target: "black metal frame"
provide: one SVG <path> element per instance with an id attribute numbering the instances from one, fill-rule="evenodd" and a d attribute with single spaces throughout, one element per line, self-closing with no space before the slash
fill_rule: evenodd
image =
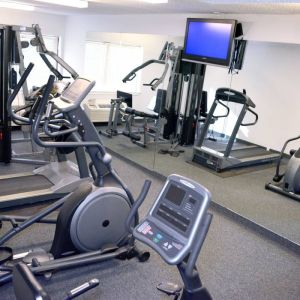
<path id="1" fill-rule="evenodd" d="M 9 82 L 10 64 L 12 61 L 12 56 L 14 37 L 14 32 L 11 26 L 2 26 L 0 30 L 1 38 L 0 44 L 1 50 L 0 57 L 1 61 L 0 66 L 1 70 L 0 85 L 1 94 L 0 103 L 0 162 L 9 163 L 11 159 L 11 121 L 8 112 L 6 108 L 9 95 Z"/>
<path id="2" fill-rule="evenodd" d="M 283 183 L 277 183 L 279 184 L 273 183 L 267 183 L 265 186 L 266 189 L 274 192 L 278 194 L 283 195 L 292 199 L 300 202 L 300 195 L 290 192 L 284 190 L 283 185 Z"/>

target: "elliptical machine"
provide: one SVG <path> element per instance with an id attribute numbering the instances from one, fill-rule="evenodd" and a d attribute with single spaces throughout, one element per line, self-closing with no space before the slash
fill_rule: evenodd
<path id="1" fill-rule="evenodd" d="M 60 147 L 69 148 L 84 147 L 91 158 L 90 169 L 94 182 L 81 184 L 75 191 L 38 212 L 21 223 L 14 223 L 10 220 L 14 226 L 0 238 L 0 246 L 17 234 L 37 222 L 43 222 L 43 218 L 55 210 L 60 209 L 56 223 L 55 235 L 49 252 L 42 249 L 33 249 L 26 253 L 17 255 L 17 257 L 30 266 L 31 271 L 35 274 L 51 273 L 52 271 L 85 265 L 115 258 L 120 259 L 130 259 L 137 256 L 140 261 L 146 261 L 149 257 L 149 252 L 139 253 L 134 244 L 134 239 L 124 224 L 134 202 L 133 196 L 126 185 L 111 166 L 111 156 L 107 153 L 95 128 L 81 107 L 81 103 L 96 83 L 82 78 L 76 78 L 63 92 L 60 97 L 49 99 L 55 76 L 50 76 L 37 110 L 36 116 L 33 122 L 33 137 L 35 142 L 42 147 Z M 56 135 L 56 127 L 51 127 L 51 117 L 61 112 L 67 120 L 68 127 L 59 131 L 59 134 L 67 134 L 71 137 L 66 141 L 44 141 L 40 139 L 39 128 L 43 128 L 45 134 L 51 137 Z M 0 271 L 4 271 L 0 277 L 0 284 L 10 281 L 12 277 L 12 267 L 14 263 L 14 257 L 12 249 L 7 247 L 0 247 L 1 264 Z M 21 79 L 29 75 L 30 71 L 26 70 Z M 137 215 L 132 225 L 139 223 Z"/>
<path id="2" fill-rule="evenodd" d="M 157 289 L 169 295 L 173 295 L 175 300 L 212 300 L 210 293 L 202 284 L 199 271 L 197 270 L 196 263 L 210 226 L 213 215 L 207 211 L 211 201 L 211 194 L 205 187 L 194 181 L 179 175 L 173 174 L 168 177 L 164 186 L 145 217 L 139 224 L 134 227 L 132 225 L 139 208 L 143 203 L 146 197 L 152 181 L 146 180 L 141 192 L 130 211 L 126 220 L 126 225 L 129 230 L 137 240 L 150 247 L 169 265 L 176 266 L 182 279 L 183 287 L 169 282 L 157 284 Z M 15 292 L 18 300 L 50 300 L 31 272 L 22 264 L 17 264 L 14 270 L 14 278 L 13 283 Z M 95 285 L 93 280 L 83 286 L 85 290 L 91 288 Z M 74 289 L 77 294 L 81 287 Z"/>
<path id="3" fill-rule="evenodd" d="M 286 196 L 292 199 L 300 201 L 300 148 L 297 150 L 290 150 L 290 154 L 291 156 L 288 162 L 285 173 L 280 173 L 280 168 L 281 164 L 284 154 L 285 149 L 290 142 L 300 139 L 300 136 L 297 136 L 286 141 L 280 153 L 279 159 L 277 161 L 276 172 L 273 178 L 274 183 L 266 183 L 265 188 L 272 191 Z"/>

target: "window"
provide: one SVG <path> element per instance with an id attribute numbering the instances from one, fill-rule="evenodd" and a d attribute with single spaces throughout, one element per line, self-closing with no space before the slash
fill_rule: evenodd
<path id="1" fill-rule="evenodd" d="M 46 65 L 41 58 L 37 51 L 36 47 L 29 45 L 30 46 L 22 50 L 24 57 L 24 61 L 25 67 L 29 65 L 30 62 L 34 63 L 34 67 L 31 73 L 28 78 L 27 82 L 29 91 L 34 86 L 39 87 L 47 83 L 49 76 L 52 74 Z M 55 36 L 47 36 L 43 35 L 44 42 L 48 50 L 53 52 L 58 53 L 59 38 Z M 30 44 L 30 40 L 35 36 L 28 33 L 22 33 L 20 37 L 22 41 L 28 41 Z M 47 56 L 49 60 L 54 67 L 57 67 L 57 65 L 51 57 Z"/>
<path id="2" fill-rule="evenodd" d="M 93 80 L 96 80 L 96 85 L 93 91 L 110 92 L 115 92 L 117 89 L 132 93 L 136 93 L 140 92 L 141 72 L 138 72 L 135 79 L 124 84 L 122 80 L 131 70 L 143 63 L 143 49 L 141 46 L 137 46 L 109 43 L 103 42 L 87 41 L 85 47 L 85 59 L 84 72 L 86 77 Z"/>
<path id="3" fill-rule="evenodd" d="M 30 42 L 34 35 L 30 33 L 22 32 L 20 36 L 21 41 L 27 41 L 30 45 L 26 48 L 22 48 L 25 69 L 30 63 L 34 63 L 34 67 L 29 76 L 27 80 L 27 84 L 29 92 L 32 90 L 32 87 L 39 87 L 47 83 L 50 74 L 52 74 L 40 56 L 35 46 L 31 46 Z M 59 38 L 55 36 L 43 36 L 44 41 L 48 50 L 53 52 L 58 53 Z M 14 101 L 14 107 L 24 106 L 25 101 L 22 89 Z M 58 67 L 56 63 L 52 58 L 48 57 L 49 60 L 54 67 Z M 19 70 L 19 66 L 14 64 L 14 69 L 18 72 Z"/>

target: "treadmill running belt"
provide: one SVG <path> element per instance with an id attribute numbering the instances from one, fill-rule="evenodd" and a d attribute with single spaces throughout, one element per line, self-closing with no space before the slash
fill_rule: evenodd
<path id="1" fill-rule="evenodd" d="M 206 147 L 219 152 L 224 152 L 226 149 L 228 142 L 228 140 L 223 140 L 215 141 L 205 140 L 203 144 Z M 239 142 L 235 141 L 233 145 L 232 150 L 241 150 L 256 147 L 256 145 L 245 142 Z"/>
<path id="2" fill-rule="evenodd" d="M 0 196 L 10 195 L 15 194 L 26 192 L 41 190 L 51 188 L 53 185 L 45 176 L 41 175 L 31 175 L 29 176 L 25 176 L 9 178 L 0 180 Z"/>
<path id="3" fill-rule="evenodd" d="M 274 156 L 274 152 L 269 151 L 262 147 L 254 147 L 256 148 L 251 148 L 242 150 L 236 149 L 238 150 L 232 150 L 230 154 L 230 156 L 240 159 L 251 157 L 255 157 L 259 158 L 259 156 L 270 155 L 270 156 Z"/>

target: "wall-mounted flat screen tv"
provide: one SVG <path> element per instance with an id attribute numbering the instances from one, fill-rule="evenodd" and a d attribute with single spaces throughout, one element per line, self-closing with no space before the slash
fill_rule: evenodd
<path id="1" fill-rule="evenodd" d="M 206 64 L 212 64 L 224 66 L 229 66 L 231 57 L 232 47 L 237 21 L 235 20 L 211 19 L 189 18 L 188 17 L 186 26 L 185 41 L 182 59 L 186 61 L 198 62 Z"/>

